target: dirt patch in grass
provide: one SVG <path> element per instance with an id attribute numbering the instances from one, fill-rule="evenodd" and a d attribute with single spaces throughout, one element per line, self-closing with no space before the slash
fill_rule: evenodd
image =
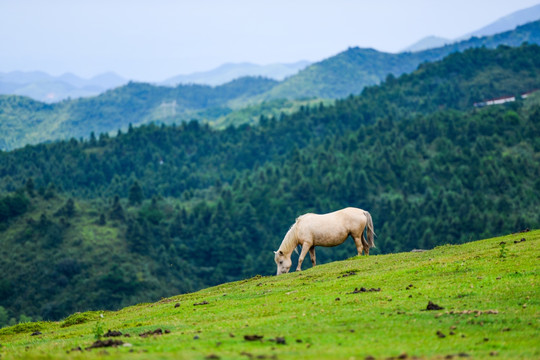
<path id="1" fill-rule="evenodd" d="M 357 270 L 354 270 L 344 273 L 337 277 L 337 278 L 341 278 L 351 276 L 357 275 Z"/>
<path id="2" fill-rule="evenodd" d="M 161 328 L 157 328 L 159 329 L 147 331 L 143 333 L 139 334 L 139 336 L 144 337 L 142 338 L 152 336 L 154 335 L 159 336 L 161 335 L 170 333 L 170 330 L 164 330 L 164 332 Z"/>
<path id="3" fill-rule="evenodd" d="M 108 340 L 99 340 L 95 341 L 92 345 L 84 349 L 89 350 L 95 348 L 111 347 L 115 347 L 122 346 L 124 343 L 120 340 L 106 339 Z"/>
<path id="4" fill-rule="evenodd" d="M 361 289 L 355 288 L 353 292 L 347 293 L 350 294 L 354 294 L 368 292 L 379 292 L 382 290 L 379 288 L 375 288 L 367 289 L 363 287 L 359 288 Z"/>
<path id="5" fill-rule="evenodd" d="M 264 336 L 262 335 L 244 335 L 244 340 L 249 341 L 257 341 L 262 340 Z"/>

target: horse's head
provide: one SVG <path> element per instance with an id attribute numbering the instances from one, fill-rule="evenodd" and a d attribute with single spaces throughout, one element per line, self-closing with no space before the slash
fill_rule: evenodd
<path id="1" fill-rule="evenodd" d="M 275 260 L 277 267 L 277 275 L 288 273 L 292 264 L 292 261 L 289 254 L 288 258 L 281 250 L 276 251 L 278 252 L 274 251 L 275 255 Z"/>

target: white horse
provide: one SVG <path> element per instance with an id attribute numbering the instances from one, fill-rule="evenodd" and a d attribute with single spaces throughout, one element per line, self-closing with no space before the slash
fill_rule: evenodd
<path id="1" fill-rule="evenodd" d="M 370 213 L 364 210 L 356 208 L 349 207 L 331 213 L 322 215 L 309 213 L 298 217 L 285 236 L 278 250 L 274 251 L 277 268 L 277 275 L 288 273 L 292 264 L 291 255 L 298 245 L 303 246 L 298 261 L 297 271 L 301 271 L 301 265 L 308 251 L 309 251 L 313 266 L 316 266 L 315 246 L 321 246 L 330 247 L 340 245 L 346 240 L 349 235 L 354 239 L 359 256 L 364 251 L 366 255 L 369 255 L 369 248 L 374 247 L 374 229 L 372 219 Z M 367 227 L 367 241 L 364 235 L 364 231 Z"/>

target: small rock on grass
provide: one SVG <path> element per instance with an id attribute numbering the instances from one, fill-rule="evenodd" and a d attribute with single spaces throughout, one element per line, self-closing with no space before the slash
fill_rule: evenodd
<path id="1" fill-rule="evenodd" d="M 109 329 L 108 332 L 103 335 L 105 337 L 116 337 L 124 335 L 121 333 L 123 332 L 117 331 L 113 331 Z"/>
<path id="2" fill-rule="evenodd" d="M 444 308 L 436 304 L 431 301 L 429 301 L 427 306 L 426 309 L 427 310 L 440 310 L 444 309 Z"/>

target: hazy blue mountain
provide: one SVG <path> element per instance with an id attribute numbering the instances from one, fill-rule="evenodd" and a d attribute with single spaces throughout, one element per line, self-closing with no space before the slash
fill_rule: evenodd
<path id="1" fill-rule="evenodd" d="M 72 73 L 66 73 L 59 76 L 55 76 L 39 71 L 26 72 L 18 71 L 4 73 L 0 73 L 0 94 L 9 94 L 27 96 L 37 100 L 50 103 L 59 101 L 69 98 L 73 98 L 93 96 L 97 95 L 109 89 L 117 87 L 126 84 L 127 80 L 114 73 L 110 72 L 98 75 L 89 79 L 82 78 Z"/>
<path id="2" fill-rule="evenodd" d="M 436 36 L 428 36 L 403 49 L 402 52 L 415 52 L 440 47 L 452 43 L 470 39 L 472 37 L 485 37 L 515 29 L 518 26 L 535 21 L 540 19 L 540 4 L 514 12 L 470 33 L 466 34 L 455 39 L 448 39 Z"/>
<path id="3" fill-rule="evenodd" d="M 104 72 L 106 73 L 99 74 L 87 80 L 87 84 L 84 86 L 97 86 L 108 89 L 117 87 L 126 84 L 128 81 L 124 78 L 113 72 Z"/>
<path id="4" fill-rule="evenodd" d="M 227 63 L 209 71 L 197 72 L 190 74 L 174 76 L 160 83 L 160 85 L 175 86 L 179 84 L 199 84 L 216 86 L 224 84 L 240 77 L 249 76 L 260 76 L 277 80 L 282 80 L 287 77 L 295 74 L 308 66 L 311 63 L 307 61 L 300 61 L 298 62 L 286 64 L 278 63 L 266 65 L 260 65 L 246 62 L 242 63 Z"/>
<path id="5" fill-rule="evenodd" d="M 6 73 L 0 72 L 0 82 L 3 83 L 26 84 L 29 83 L 43 81 L 47 81 L 51 80 L 52 76 L 44 72 L 40 71 L 31 71 L 27 72 L 21 71 L 13 71 Z"/>
<path id="6" fill-rule="evenodd" d="M 461 37 L 456 40 L 467 39 L 474 36 L 479 37 L 488 36 L 514 29 L 518 26 L 535 21 L 540 19 L 540 4 L 524 9 L 515 12 L 503 17 L 488 25 Z"/>
<path id="7" fill-rule="evenodd" d="M 427 36 L 418 41 L 402 50 L 402 52 L 411 52 L 422 51 L 427 49 L 440 47 L 453 42 L 453 40 L 441 37 L 433 36 Z"/>

